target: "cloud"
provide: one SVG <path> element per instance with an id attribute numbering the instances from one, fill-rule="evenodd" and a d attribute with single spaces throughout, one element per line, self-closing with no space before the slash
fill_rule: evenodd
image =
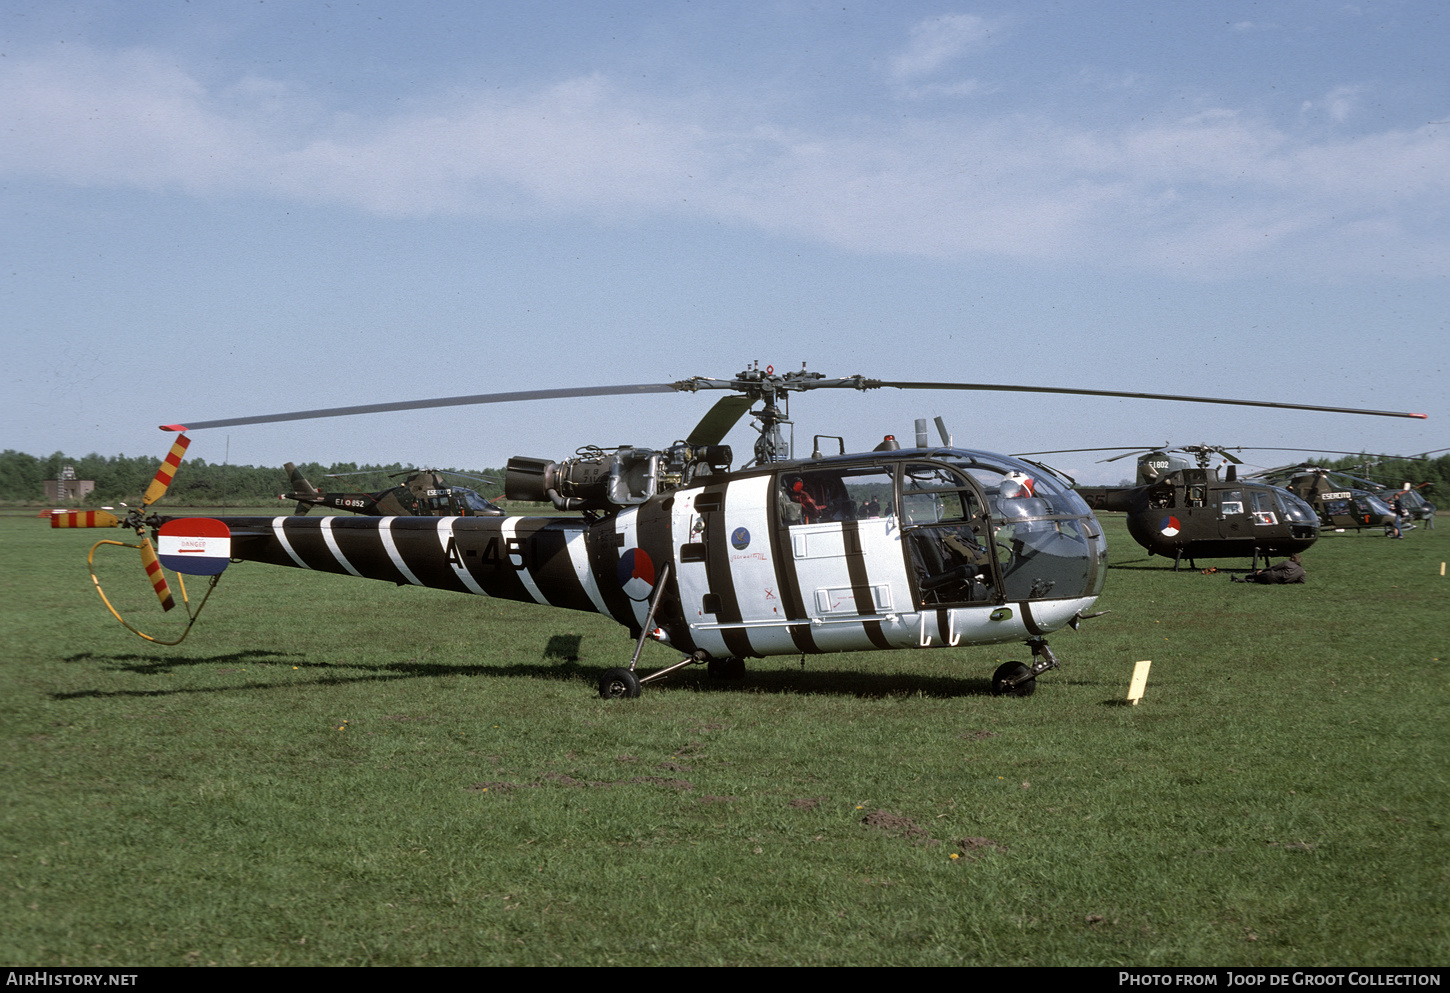
<path id="1" fill-rule="evenodd" d="M 665 215 L 722 221 L 861 253 L 1085 262 L 1213 277 L 1272 265 L 1337 276 L 1387 270 L 1418 276 L 1450 274 L 1450 243 L 1440 222 L 1450 202 L 1450 137 L 1443 128 L 1422 128 L 1314 141 L 1224 108 L 1153 126 L 1133 117 L 1115 128 L 1092 129 L 1039 116 L 990 117 L 963 113 L 853 119 L 848 125 L 791 126 L 758 120 L 758 110 L 708 98 L 632 91 L 594 74 L 531 90 L 460 93 L 391 113 L 343 112 L 282 81 L 250 77 L 212 90 L 155 51 L 104 52 L 68 46 L 68 50 L 0 61 L 0 175 L 92 187 L 138 188 L 196 196 L 262 197 L 334 205 L 390 217 L 573 215 L 599 220 Z M 978 18 L 934 21 L 935 43 L 916 37 L 899 71 L 919 78 L 979 36 Z"/>
<path id="2" fill-rule="evenodd" d="M 1307 113 L 1317 110 L 1321 111 L 1337 124 L 1342 124 L 1349 120 L 1358 109 L 1360 96 L 1363 88 L 1359 86 L 1342 85 L 1331 89 L 1320 101 L 1305 101 L 1302 110 Z"/>
<path id="3" fill-rule="evenodd" d="M 990 24 L 982 18 L 972 15 L 953 14 L 923 20 L 910 28 L 910 39 L 906 48 L 889 62 L 889 74 L 893 82 L 906 83 L 937 73 L 968 51 L 983 44 L 990 35 Z"/>

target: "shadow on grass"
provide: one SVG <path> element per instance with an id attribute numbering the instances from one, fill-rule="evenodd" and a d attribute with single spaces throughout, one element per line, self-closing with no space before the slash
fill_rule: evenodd
<path id="1" fill-rule="evenodd" d="M 314 663 L 302 661 L 296 653 L 252 651 L 212 655 L 165 656 L 144 654 L 81 653 L 64 659 L 69 662 L 95 661 L 113 670 L 155 677 L 184 667 L 280 664 L 311 671 L 310 678 L 281 681 L 253 680 L 223 686 L 109 690 L 93 689 L 48 694 L 51 700 L 163 697 L 340 685 L 460 676 L 465 677 L 526 678 L 595 685 L 607 667 L 578 664 L 578 635 L 552 636 L 540 662 L 509 664 L 463 664 L 426 662 L 420 656 L 402 661 L 366 664 Z M 900 672 L 867 672 L 820 667 L 801 670 L 750 670 L 742 681 L 708 677 L 705 665 L 690 666 L 645 685 L 646 692 L 673 691 L 756 694 L 849 696 L 865 699 L 911 697 L 942 699 L 991 696 L 991 681 L 986 676 L 957 678 Z M 1043 684 L 1077 685 L 1076 680 L 1048 675 Z M 658 669 L 652 666 L 639 670 L 646 676 Z"/>
<path id="2" fill-rule="evenodd" d="M 91 660 L 98 660 L 120 663 L 110 667 L 117 671 L 128 671 L 144 675 L 163 673 L 169 670 L 191 666 L 251 663 L 283 662 L 301 667 L 324 667 L 328 664 L 298 661 L 298 653 L 281 653 L 270 651 L 245 651 L 213 656 L 199 656 L 189 655 L 165 657 L 139 654 L 116 655 L 87 652 L 65 657 L 61 661 L 70 662 L 81 662 Z"/>

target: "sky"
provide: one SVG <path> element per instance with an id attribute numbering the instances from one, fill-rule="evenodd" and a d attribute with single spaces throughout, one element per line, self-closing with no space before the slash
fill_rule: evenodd
<path id="1" fill-rule="evenodd" d="M 750 364 L 892 380 L 997 383 L 1181 394 L 1421 412 L 1426 420 L 1035 394 L 825 390 L 794 398 L 797 447 L 815 434 L 842 435 L 849 450 L 869 450 L 887 433 L 910 439 L 914 418 L 943 417 L 957 445 L 1005 452 L 1195 444 L 1403 454 L 1450 447 L 1450 74 L 1444 68 L 1450 9 L 1438 2 L 712 2 L 2 2 L 0 6 L 0 450 L 164 456 L 171 440 L 157 425 L 306 409 L 483 393 L 730 377 Z M 559 460 L 584 445 L 662 447 L 686 435 L 719 395 L 656 394 L 453 408 L 195 431 L 189 456 L 244 465 L 312 461 L 483 467 L 520 455 Z M 1082 453 L 1047 459 L 1087 483 L 1116 482 L 1130 471 Z M 743 463 L 753 438 L 743 422 L 727 439 Z M 1249 464 L 1278 465 L 1297 455 L 1244 452 Z"/>

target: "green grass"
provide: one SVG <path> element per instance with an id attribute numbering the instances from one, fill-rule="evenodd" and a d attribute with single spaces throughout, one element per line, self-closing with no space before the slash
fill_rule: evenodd
<path id="1" fill-rule="evenodd" d="M 0 517 L 0 583 L 4 583 L 3 774 L 0 778 L 0 959 L 13 965 L 346 964 L 637 964 L 1436 965 L 1450 960 L 1447 704 L 1450 530 L 1416 530 L 1400 543 L 1369 535 L 1327 535 L 1306 554 L 1308 586 L 1262 588 L 1170 569 L 1132 544 L 1116 516 L 1107 518 L 1113 565 L 1100 606 L 1113 612 L 1051 639 L 1064 664 L 1027 700 L 991 698 L 987 680 L 999 660 L 1024 656 L 1013 646 L 752 661 L 744 684 L 713 685 L 695 666 L 627 701 L 599 701 L 593 684 L 604 668 L 627 663 L 632 646 L 622 629 L 596 616 L 247 564 L 231 568 L 186 643 L 165 649 L 132 637 L 103 610 L 85 571 L 85 549 L 104 532 L 52 532 L 36 517 Z M 152 614 L 130 549 L 98 555 L 106 589 L 158 630 L 177 626 Z M 1121 704 L 1135 660 L 1154 662 L 1143 704 Z M 648 645 L 643 668 L 675 661 L 668 648 Z"/>

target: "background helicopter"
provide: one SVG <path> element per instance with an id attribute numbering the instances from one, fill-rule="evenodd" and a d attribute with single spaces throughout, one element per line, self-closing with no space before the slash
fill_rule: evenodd
<path id="1" fill-rule="evenodd" d="M 1415 483 L 1403 479 L 1414 463 L 1427 463 L 1431 457 L 1444 449 L 1412 456 L 1396 457 L 1380 456 L 1341 470 L 1346 478 L 1377 495 L 1393 509 L 1393 503 L 1397 500 L 1405 514 L 1415 521 L 1428 521 L 1432 528 L 1437 506 L 1426 497 L 1425 492 L 1434 486 L 1433 480 Z M 1383 474 L 1387 469 L 1391 472 L 1401 469 L 1399 484 L 1369 478 L 1370 473 Z"/>
<path id="2" fill-rule="evenodd" d="M 292 462 L 284 465 L 293 491 L 278 495 L 278 500 L 298 502 L 294 514 L 305 515 L 315 506 L 323 506 L 369 516 L 411 516 L 434 517 L 463 516 L 503 516 L 504 512 L 473 489 L 450 485 L 438 470 L 407 470 L 389 474 L 391 478 L 406 477 L 402 484 L 377 492 L 354 492 L 326 493 L 316 490 Z M 331 474 L 338 477 L 365 473 Z"/>
<path id="3" fill-rule="evenodd" d="M 1184 558 L 1196 569 L 1195 558 L 1251 557 L 1255 568 L 1259 557 L 1286 556 L 1307 549 L 1318 538 L 1319 522 L 1310 505 L 1292 493 L 1264 482 L 1248 482 L 1237 477 L 1237 468 L 1243 462 L 1222 446 L 1197 445 L 1174 448 L 1166 446 L 1145 451 L 1131 451 L 1101 461 L 1110 462 L 1137 454 L 1137 485 L 1129 487 L 1078 487 L 1076 491 L 1093 509 L 1126 513 L 1129 534 L 1150 553 L 1173 558 L 1175 572 Z M 1216 455 L 1228 464 L 1222 480 L 1218 468 L 1209 465 Z M 1191 455 L 1195 465 L 1173 453 Z M 1023 455 L 1059 454 L 1048 452 L 1036 452 Z"/>
<path id="4" fill-rule="evenodd" d="M 1389 501 L 1395 493 L 1378 484 L 1310 463 L 1302 463 L 1263 471 L 1255 475 L 1288 489 L 1311 505 L 1324 526 L 1340 530 L 1353 530 L 1369 528 L 1393 528 L 1397 517 Z"/>
<path id="5" fill-rule="evenodd" d="M 587 448 L 564 460 L 510 458 L 505 484 L 508 499 L 543 501 L 579 516 L 446 518 L 383 517 L 163 518 L 130 513 L 122 526 L 157 530 L 164 565 L 190 570 L 254 561 L 600 612 L 621 622 L 637 641 L 630 665 L 607 670 L 599 682 L 602 697 L 637 696 L 641 685 L 689 664 L 706 663 L 720 675 L 739 675 L 747 657 L 1025 642 L 1033 663 L 1007 662 L 992 675 L 994 693 L 1027 695 L 1040 674 L 1058 665 L 1045 636 L 1089 617 L 1106 575 L 1103 531 L 1082 497 L 1043 467 L 995 453 L 954 447 L 901 449 L 890 439 L 872 451 L 848 456 L 844 438 L 819 434 L 811 457 L 795 457 L 789 394 L 822 388 L 969 390 L 1129 397 L 1416 417 L 1421 415 L 1268 402 L 1028 386 L 880 381 L 858 376 L 830 379 L 806 369 L 781 375 L 758 365 L 731 378 L 489 394 L 245 417 L 163 426 L 173 431 L 395 410 L 553 398 L 716 390 L 726 392 L 687 436 L 662 448 Z M 724 436 L 749 411 L 758 429 L 753 460 L 735 471 Z M 647 637 L 673 645 L 685 656 L 679 662 L 642 678 L 634 670 Z M 858 495 L 891 494 L 876 517 L 860 510 Z M 819 455 L 822 442 L 835 442 L 836 455 Z"/>

